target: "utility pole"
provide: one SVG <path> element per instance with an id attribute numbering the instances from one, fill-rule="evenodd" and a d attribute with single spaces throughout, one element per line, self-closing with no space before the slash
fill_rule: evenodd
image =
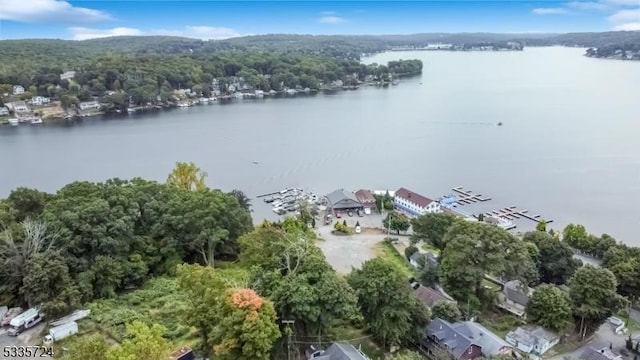
<path id="1" fill-rule="evenodd" d="M 295 322 L 294 320 L 282 320 L 281 323 L 287 325 L 288 332 L 287 333 L 287 359 L 290 360 L 291 358 L 291 339 L 292 331 L 293 331 L 291 327 Z"/>

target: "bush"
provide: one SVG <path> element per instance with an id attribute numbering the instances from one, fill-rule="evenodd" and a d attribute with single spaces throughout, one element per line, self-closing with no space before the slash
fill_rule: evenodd
<path id="1" fill-rule="evenodd" d="M 406 257 L 408 261 L 409 260 L 411 256 L 418 252 L 418 248 L 414 245 L 410 245 L 404 250 L 405 256 Z"/>

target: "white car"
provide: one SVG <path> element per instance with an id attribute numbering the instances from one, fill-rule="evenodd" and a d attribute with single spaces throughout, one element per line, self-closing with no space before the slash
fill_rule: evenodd
<path id="1" fill-rule="evenodd" d="M 361 228 L 360 226 L 356 226 L 355 229 L 355 233 L 357 234 L 361 233 Z"/>

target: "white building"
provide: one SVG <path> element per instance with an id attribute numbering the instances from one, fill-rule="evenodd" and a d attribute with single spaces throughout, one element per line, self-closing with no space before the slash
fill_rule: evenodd
<path id="1" fill-rule="evenodd" d="M 4 116 L 9 115 L 9 110 L 5 107 L 0 107 L 0 116 Z"/>
<path id="2" fill-rule="evenodd" d="M 66 71 L 60 75 L 60 79 L 63 80 L 69 80 L 74 78 L 75 76 L 75 71 Z"/>
<path id="3" fill-rule="evenodd" d="M 442 211 L 440 203 L 408 190 L 404 188 L 401 188 L 395 192 L 394 202 L 394 206 L 398 209 L 412 216 L 420 216 L 429 213 L 438 213 Z"/>
<path id="4" fill-rule="evenodd" d="M 524 353 L 540 356 L 557 344 L 559 341 L 559 337 L 539 326 L 522 326 L 513 331 L 509 332 L 505 337 L 506 341 Z"/>
<path id="5" fill-rule="evenodd" d="M 24 93 L 25 91 L 24 87 L 20 85 L 14 85 L 12 89 L 14 95 L 19 95 Z"/>
<path id="6" fill-rule="evenodd" d="M 33 105 L 41 106 L 42 105 L 50 103 L 50 98 L 46 97 L 38 96 L 32 98 L 31 103 Z"/>
<path id="7" fill-rule="evenodd" d="M 100 108 L 100 104 L 96 101 L 92 101 L 88 102 L 84 102 L 79 104 L 81 110 L 97 110 Z"/>

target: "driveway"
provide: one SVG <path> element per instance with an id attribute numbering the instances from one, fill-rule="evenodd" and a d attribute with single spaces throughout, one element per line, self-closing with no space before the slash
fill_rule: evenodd
<path id="1" fill-rule="evenodd" d="M 32 328 L 25 331 L 16 337 L 9 336 L 4 329 L 0 329 L 0 347 L 3 347 L 0 351 L 4 351 L 5 348 L 15 346 L 35 346 L 42 345 L 41 336 L 45 327 L 45 323 L 41 323 Z M 48 356 L 41 356 L 42 351 L 38 349 L 38 354 L 31 357 L 5 357 L 4 353 L 0 353 L 0 358 L 8 360 L 14 360 L 30 358 L 36 359 L 37 358 L 47 358 Z M 37 349 L 33 348 L 34 352 Z"/>

